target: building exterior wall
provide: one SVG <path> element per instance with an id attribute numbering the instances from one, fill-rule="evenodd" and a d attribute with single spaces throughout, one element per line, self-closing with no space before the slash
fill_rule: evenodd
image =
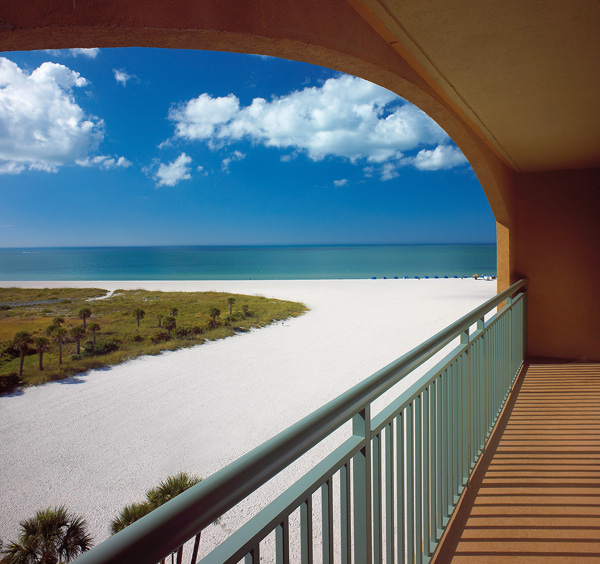
<path id="1" fill-rule="evenodd" d="M 513 281 L 524 275 L 529 278 L 528 299 L 528 355 L 535 356 L 600 361 L 600 169 L 579 170 L 518 174 L 515 183 L 515 214 L 510 237 L 513 244 Z"/>

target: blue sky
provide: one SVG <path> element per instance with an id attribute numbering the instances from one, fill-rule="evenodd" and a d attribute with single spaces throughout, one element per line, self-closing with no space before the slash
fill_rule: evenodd
<path id="1" fill-rule="evenodd" d="M 0 54 L 0 247 L 59 246 L 411 243 L 495 243 L 495 222 L 482 189 L 469 164 L 445 133 L 421 111 L 379 86 L 325 68 L 273 58 L 226 53 L 148 49 L 103 49 Z"/>

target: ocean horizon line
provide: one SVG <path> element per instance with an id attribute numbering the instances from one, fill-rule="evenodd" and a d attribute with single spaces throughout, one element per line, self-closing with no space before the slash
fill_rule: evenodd
<path id="1" fill-rule="evenodd" d="M 431 246 L 497 246 L 496 242 L 487 243 L 475 242 L 450 242 L 438 243 L 425 242 L 421 243 L 305 243 L 292 243 L 288 244 L 284 243 L 270 244 L 223 244 L 201 245 L 194 244 L 152 245 L 89 245 L 67 246 L 60 245 L 56 246 L 24 246 L 6 247 L 0 246 L 0 251 L 4 250 L 41 249 L 175 249 L 196 248 L 209 249 L 213 248 L 217 249 L 260 248 L 294 248 L 311 247 L 315 248 L 328 247 L 411 247 L 420 246 L 420 247 Z"/>

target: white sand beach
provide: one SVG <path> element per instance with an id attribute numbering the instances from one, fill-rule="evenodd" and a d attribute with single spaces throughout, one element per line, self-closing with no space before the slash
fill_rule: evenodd
<path id="1" fill-rule="evenodd" d="M 496 294 L 496 283 L 484 280 L 421 280 L 204 281 L 84 282 L 1 282 L 0 286 L 45 287 L 88 287 L 182 291 L 212 290 L 259 295 L 304 302 L 311 310 L 303 316 L 234 337 L 175 352 L 140 358 L 105 370 L 93 371 L 64 381 L 33 388 L 0 399 L 0 538 L 5 542 L 15 539 L 19 521 L 32 516 L 38 509 L 61 504 L 86 518 L 97 543 L 109 536 L 109 523 L 126 504 L 143 500 L 144 492 L 170 474 L 183 470 L 206 477 L 359 382 Z"/>

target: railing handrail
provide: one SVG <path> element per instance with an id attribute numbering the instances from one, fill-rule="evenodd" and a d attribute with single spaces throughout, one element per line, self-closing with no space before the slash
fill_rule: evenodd
<path id="1" fill-rule="evenodd" d="M 143 555 L 144 561 L 157 562 L 167 556 L 301 456 L 340 426 L 348 421 L 359 411 L 398 382 L 415 368 L 427 360 L 485 316 L 491 310 L 526 287 L 528 279 L 523 278 L 410 351 L 272 438 L 110 538 L 77 559 L 78 564 L 134 562 Z"/>

